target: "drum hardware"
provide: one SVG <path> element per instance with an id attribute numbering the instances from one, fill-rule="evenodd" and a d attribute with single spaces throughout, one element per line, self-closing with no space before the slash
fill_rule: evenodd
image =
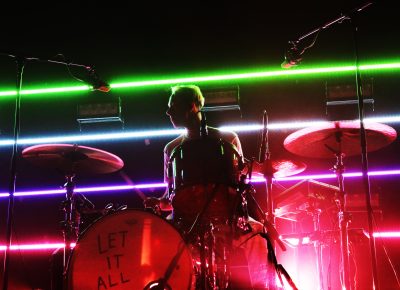
<path id="1" fill-rule="evenodd" d="M 275 201 L 277 205 L 277 209 L 274 213 L 281 212 L 276 216 L 283 217 L 288 214 L 293 216 L 302 214 L 303 213 L 312 217 L 314 231 L 313 240 L 316 256 L 316 266 L 318 282 L 317 283 L 320 290 L 324 289 L 323 278 L 322 248 L 323 242 L 317 238 L 321 232 L 320 221 L 320 216 L 323 211 L 321 207 L 325 209 L 335 205 L 335 201 L 339 194 L 340 189 L 338 187 L 312 180 L 303 180 L 276 196 Z M 301 237 L 302 242 L 304 237 Z"/>
<path id="2" fill-rule="evenodd" d="M 273 245 L 269 236 L 268 233 L 259 233 L 266 241 L 267 242 L 268 254 L 268 261 L 271 262 L 274 267 L 274 269 L 278 275 L 281 285 L 284 285 L 282 278 L 282 274 L 284 276 L 286 280 L 292 288 L 294 290 L 298 290 L 297 286 L 295 284 L 286 270 L 283 266 L 283 265 L 278 263 L 275 253 Z M 269 289 L 275 288 L 276 282 L 274 281 L 272 285 L 270 284 L 267 286 L 271 286 Z"/>
<path id="3" fill-rule="evenodd" d="M 156 280 L 150 282 L 145 286 L 143 290 L 173 290 L 169 284 L 168 285 L 168 280 L 169 280 L 172 274 L 174 269 L 177 267 L 179 260 L 185 249 L 185 243 L 181 242 L 178 249 L 176 254 L 174 255 L 165 272 L 163 276 L 163 277 L 160 278 Z"/>
<path id="4" fill-rule="evenodd" d="M 274 201 L 276 205 L 275 212 L 276 217 L 282 218 L 294 221 L 298 221 L 303 215 L 310 215 L 310 208 L 318 208 L 326 210 L 332 207 L 337 208 L 336 202 L 339 191 L 339 187 L 328 184 L 310 179 L 304 179 L 280 193 L 276 194 Z"/>
<path id="5" fill-rule="evenodd" d="M 9 270 L 10 258 L 9 251 L 11 244 L 13 222 L 14 218 L 14 199 L 17 177 L 18 140 L 20 132 L 21 114 L 21 110 L 20 106 L 21 100 L 21 91 L 24 68 L 28 62 L 32 61 L 66 65 L 68 68 L 75 67 L 83 68 L 89 72 L 95 73 L 94 68 L 86 65 L 78 64 L 71 62 L 47 59 L 43 59 L 36 57 L 26 56 L 19 52 L 9 51 L 0 51 L 0 55 L 8 56 L 16 60 L 16 94 L 14 119 L 13 128 L 13 143 L 11 157 L 11 159 L 9 189 L 9 195 L 8 210 L 6 228 L 6 249 L 4 253 L 3 275 L 2 288 L 4 290 L 8 290 Z M 94 84 L 92 89 L 97 89 Z M 74 74 L 73 77 L 77 78 Z"/>
<path id="6" fill-rule="evenodd" d="M 185 141 L 172 151 L 168 168 L 168 175 L 170 180 L 169 191 L 173 203 L 175 221 L 182 226 L 185 239 L 189 244 L 193 245 L 198 253 L 197 277 L 196 284 L 199 289 L 228 289 L 230 282 L 230 270 L 229 259 L 235 227 L 239 220 L 239 215 L 235 210 L 242 205 L 243 199 L 241 192 L 237 189 L 239 181 L 239 172 L 243 166 L 242 158 L 233 145 L 219 138 L 211 138 L 203 133 L 202 138 Z"/>
<path id="7" fill-rule="evenodd" d="M 259 214 L 258 216 L 264 217 L 262 220 L 263 224 L 267 231 L 259 234 L 266 240 L 268 249 L 267 265 L 272 265 L 274 268 L 274 273 L 277 273 L 282 286 L 283 285 L 282 276 L 283 275 L 288 283 L 293 288 L 291 289 L 298 290 L 295 284 L 288 273 L 282 265 L 278 263 L 275 253 L 275 249 L 272 242 L 273 241 L 277 242 L 277 243 L 283 251 L 286 251 L 286 247 L 282 241 L 279 234 L 274 225 L 269 222 L 265 217 L 267 217 L 266 213 L 262 209 L 255 199 L 253 194 L 254 190 L 251 184 L 246 184 L 246 196 L 248 200 L 250 199 L 254 204 Z M 276 287 L 276 282 L 269 281 L 267 282 L 273 284 L 267 284 L 271 287 Z M 268 275 L 274 277 L 276 275 Z"/>
<path id="8" fill-rule="evenodd" d="M 345 156 L 349 156 L 361 154 L 361 150 L 359 145 L 360 135 L 360 123 L 352 121 L 336 121 L 329 122 L 322 126 L 301 129 L 287 136 L 284 142 L 284 146 L 288 151 L 301 156 L 319 158 L 330 158 L 333 156 L 337 159 L 332 170 L 336 173 L 339 191 L 335 200 L 338 207 L 338 221 L 340 233 L 340 242 L 342 270 L 342 280 L 346 289 L 352 289 L 353 287 L 350 282 L 349 240 L 348 231 L 348 226 L 351 221 L 351 217 L 350 213 L 346 211 L 346 193 L 344 189 L 344 179 L 343 175 L 345 168 L 343 160 Z M 365 137 L 368 142 L 368 151 L 373 151 L 378 150 L 394 141 L 397 135 L 396 131 L 389 126 L 377 123 L 367 123 L 365 126 Z M 320 283 L 320 287 L 324 286 Z M 320 256 L 320 251 L 317 256 Z"/>
<path id="9" fill-rule="evenodd" d="M 275 159 L 270 161 L 272 166 L 273 176 L 275 178 L 286 177 L 298 174 L 302 172 L 307 168 L 306 164 L 300 161 L 291 160 L 285 159 Z M 263 176 L 269 172 L 267 171 L 272 169 L 267 167 L 271 165 L 265 165 L 258 162 L 254 161 L 251 166 L 252 167 L 252 171 L 254 175 L 259 175 Z"/>
<path id="10" fill-rule="evenodd" d="M 262 124 L 263 122 L 263 129 L 261 135 L 261 141 L 258 161 L 261 165 L 261 173 L 265 179 L 265 183 L 267 202 L 267 211 L 265 214 L 262 212 L 264 224 L 266 222 L 274 228 L 275 223 L 272 187 L 273 177 L 276 171 L 273 166 L 271 159 L 271 154 L 269 148 L 268 125 L 268 117 L 267 112 L 265 109 L 263 112 Z M 268 247 L 267 280 L 267 284 L 272 290 L 277 289 L 276 282 L 276 273 L 278 274 L 279 278 L 281 278 L 278 271 L 276 258 L 274 253 L 275 249 L 274 241 L 269 240 L 267 233 L 262 237 L 266 238 Z M 254 201 L 257 206 L 257 202 L 254 199 Z M 275 266 L 274 270 L 271 265 Z M 261 209 L 258 205 L 257 209 Z"/>
<path id="11" fill-rule="evenodd" d="M 196 288 L 207 290 L 218 289 L 226 289 L 226 286 L 222 285 L 216 280 L 217 274 L 216 274 L 221 268 L 225 270 L 229 266 L 225 264 L 221 267 L 216 267 L 215 262 L 215 241 L 213 233 L 214 227 L 212 223 L 205 224 L 203 219 L 207 210 L 208 210 L 210 205 L 213 201 L 219 189 L 220 184 L 214 184 L 210 194 L 208 196 L 203 206 L 195 217 L 194 221 L 190 226 L 188 230 L 184 232 L 185 239 L 188 243 L 198 245 L 200 260 L 200 265 L 196 281 Z M 172 267 L 175 258 L 171 262 Z M 224 280 L 220 282 L 227 283 Z M 175 255 L 179 256 L 179 252 Z M 165 281 L 162 277 L 161 281 Z M 219 283 L 218 288 L 216 288 Z"/>
<path id="12" fill-rule="evenodd" d="M 226 252 L 230 252 L 232 231 L 232 221 L 228 221 L 231 234 L 225 235 L 220 243 L 216 243 L 215 231 L 217 231 L 219 226 L 218 225 L 214 225 L 212 220 L 207 223 L 204 223 L 203 218 L 206 212 L 218 191 L 219 184 L 216 184 L 203 207 L 196 216 L 195 220 L 189 229 L 184 235 L 187 237 L 187 241 L 192 244 L 194 239 L 198 239 L 198 243 L 200 258 L 200 267 L 199 276 L 196 283 L 202 290 L 225 289 L 229 286 L 229 276 L 226 272 L 229 266 Z M 217 253 L 223 253 L 223 258 L 221 259 L 220 257 L 216 260 Z M 221 243 L 223 248 L 217 251 L 216 246 L 221 247 Z"/>
<path id="13" fill-rule="evenodd" d="M 63 277 L 66 277 L 69 259 L 72 253 L 71 244 L 76 241 L 80 233 L 79 228 L 81 221 L 81 215 L 86 210 L 94 209 L 94 205 L 82 194 L 75 192 L 75 184 L 74 179 L 77 174 L 93 174 L 110 173 L 122 168 L 124 164 L 122 160 L 117 156 L 102 150 L 89 147 L 67 144 L 43 144 L 29 147 L 22 151 L 22 157 L 37 166 L 50 169 L 56 170 L 64 174 L 66 181 L 64 185 L 66 192 L 65 199 L 62 203 L 62 209 L 64 213 L 64 220 L 61 222 L 63 231 L 64 244 L 65 244 L 63 256 Z"/>
<path id="14" fill-rule="evenodd" d="M 105 206 L 105 214 L 110 214 L 118 211 L 125 210 L 128 208 L 127 205 L 115 205 L 112 203 L 110 203 Z"/>

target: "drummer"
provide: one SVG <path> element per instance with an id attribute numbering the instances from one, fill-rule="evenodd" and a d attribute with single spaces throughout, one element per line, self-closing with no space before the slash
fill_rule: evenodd
<path id="1" fill-rule="evenodd" d="M 231 145 L 240 156 L 243 156 L 241 144 L 237 134 L 229 131 L 222 131 L 216 128 L 205 126 L 205 122 L 202 123 L 202 118 L 201 109 L 203 108 L 205 100 L 199 87 L 194 85 L 182 85 L 172 87 L 170 96 L 166 113 L 170 118 L 171 122 L 175 128 L 185 128 L 186 132 L 168 143 L 164 149 L 164 176 L 165 182 L 169 185 L 173 183 L 172 177 L 168 169 L 171 159 L 171 155 L 177 147 L 187 141 L 200 140 L 205 133 L 209 139 L 219 139 Z M 235 236 L 233 244 L 242 249 L 247 260 L 249 275 L 251 282 L 253 288 L 260 289 L 266 288 L 266 265 L 267 257 L 266 242 L 258 233 L 264 231 L 263 225 L 249 217 L 246 221 L 246 229 L 242 228 L 237 231 L 241 234 Z M 193 221 L 187 214 L 192 211 L 193 203 L 197 205 L 199 201 L 192 199 L 199 197 L 198 194 L 201 189 L 205 191 L 209 190 L 208 186 L 200 185 L 196 185 L 183 190 L 184 194 L 181 191 L 179 196 L 172 197 L 168 191 L 160 198 L 148 198 L 145 202 L 145 207 L 157 208 L 166 211 L 173 211 L 175 224 L 179 223 L 177 213 L 180 219 L 190 225 Z M 230 198 L 234 199 L 236 190 L 231 188 L 225 191 L 230 194 L 220 194 L 221 190 L 217 190 L 216 198 Z M 232 204 L 231 200 L 227 200 L 226 204 Z M 226 185 L 222 184 L 223 192 Z M 218 208 L 221 203 L 214 205 Z M 208 207 L 213 207 L 212 202 Z M 200 206 L 204 206 L 204 201 Z M 225 204 L 225 200 L 221 201 Z"/>

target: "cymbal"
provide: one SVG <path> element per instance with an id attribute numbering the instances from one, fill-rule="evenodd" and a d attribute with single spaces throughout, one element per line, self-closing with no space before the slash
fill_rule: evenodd
<path id="1" fill-rule="evenodd" d="M 117 156 L 108 152 L 99 149 L 83 146 L 67 144 L 43 144 L 29 147 L 23 150 L 22 157 L 40 167 L 48 168 L 58 170 L 65 174 L 99 174 L 110 173 L 119 170 L 124 166 L 124 162 Z"/>
<path id="2" fill-rule="evenodd" d="M 279 160 L 271 160 L 272 169 L 273 175 L 275 178 L 291 176 L 303 172 L 307 166 L 303 162 L 281 159 Z M 267 162 L 261 163 L 254 161 L 253 163 L 252 172 L 253 174 L 264 175 L 270 170 L 268 166 Z"/>
<path id="3" fill-rule="evenodd" d="M 360 125 L 358 121 L 336 121 L 328 122 L 321 126 L 306 128 L 297 131 L 287 136 L 284 142 L 284 147 L 290 152 L 304 157 L 325 158 L 329 158 L 334 157 L 336 153 L 342 153 L 346 156 L 361 154 L 360 135 Z M 375 151 L 380 149 L 388 145 L 396 139 L 397 135 L 396 131 L 392 127 L 379 123 L 364 123 L 367 143 L 367 148 L 368 152 Z"/>

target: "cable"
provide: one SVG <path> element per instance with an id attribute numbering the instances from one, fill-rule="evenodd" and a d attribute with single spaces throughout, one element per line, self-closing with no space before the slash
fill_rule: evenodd
<path id="1" fill-rule="evenodd" d="M 380 242 L 385 253 L 385 255 L 393 272 L 395 278 L 399 289 L 400 289 L 400 282 L 399 277 L 394 266 L 392 261 L 388 253 L 385 243 L 383 239 L 380 239 Z M 373 224 L 379 233 L 379 228 L 376 222 L 374 215 L 372 215 Z M 369 238 L 373 238 L 375 237 L 371 237 Z"/>
<path id="2" fill-rule="evenodd" d="M 20 257 L 22 265 L 23 273 L 23 277 L 24 277 L 26 282 L 31 289 L 35 289 L 35 288 L 32 281 L 30 273 L 27 269 L 30 268 L 26 265 L 26 261 L 22 252 L 21 248 L 19 248 L 18 251 L 18 256 Z M 16 244 L 20 244 L 14 225 L 13 226 L 13 239 L 16 240 Z"/>

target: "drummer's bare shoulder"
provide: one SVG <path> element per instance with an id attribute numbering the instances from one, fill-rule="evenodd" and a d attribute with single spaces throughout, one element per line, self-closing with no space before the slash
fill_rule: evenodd
<path id="1" fill-rule="evenodd" d="M 241 150 L 241 146 L 239 137 L 238 137 L 237 133 L 233 132 L 234 131 L 225 130 L 223 131 L 219 129 L 211 127 L 209 127 L 209 134 L 212 136 L 214 136 L 232 144 L 239 150 Z"/>
<path id="2" fill-rule="evenodd" d="M 223 130 L 223 131 L 217 128 L 212 127 L 208 127 L 208 131 L 210 136 L 215 137 L 221 138 L 226 141 L 229 142 L 233 141 L 234 139 L 238 138 L 238 136 L 235 132 L 228 130 Z"/>
<path id="3" fill-rule="evenodd" d="M 184 138 L 184 135 L 181 135 L 166 144 L 164 148 L 164 155 L 165 153 L 168 157 L 170 155 L 174 148 L 175 148 L 180 144 L 181 144 Z"/>

